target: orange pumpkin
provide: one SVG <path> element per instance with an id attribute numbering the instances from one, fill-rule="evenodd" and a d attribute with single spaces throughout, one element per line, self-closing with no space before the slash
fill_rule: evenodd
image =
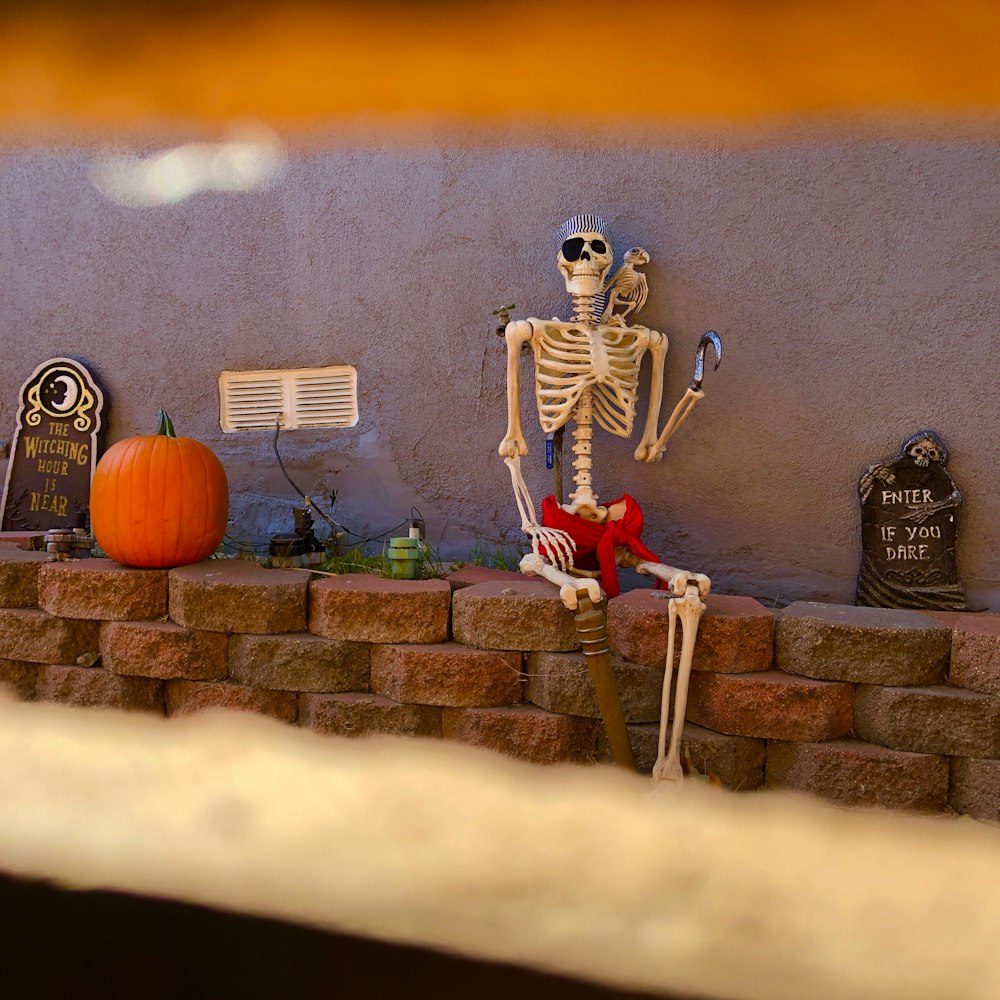
<path id="1" fill-rule="evenodd" d="M 92 530 L 100 547 L 114 560 L 133 567 L 172 567 L 198 562 L 216 550 L 225 535 L 228 513 L 228 482 L 221 462 L 208 447 L 193 439 L 176 436 L 170 418 L 160 410 L 158 434 L 125 439 L 111 446 L 99 460 L 92 481 L 90 505 Z"/>

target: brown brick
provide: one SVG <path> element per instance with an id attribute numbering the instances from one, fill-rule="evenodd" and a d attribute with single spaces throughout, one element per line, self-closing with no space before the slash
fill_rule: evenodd
<path id="1" fill-rule="evenodd" d="M 508 705 L 521 701 L 521 658 L 519 653 L 471 648 L 454 642 L 428 645 L 377 645 L 372 649 L 371 690 L 400 702 L 454 707 Z"/>
<path id="2" fill-rule="evenodd" d="M 359 691 L 368 689 L 370 669 L 370 644 L 326 639 L 306 633 L 271 636 L 233 635 L 230 640 L 229 653 L 230 674 L 236 680 L 248 686 L 290 691 L 315 692 Z"/>
<path id="3" fill-rule="evenodd" d="M 581 653 L 532 652 L 527 659 L 525 700 L 551 712 L 596 718 L 602 717 L 586 656 Z M 650 667 L 630 662 L 611 654 L 612 670 L 626 723 L 652 722 L 659 720 L 664 666 Z"/>
<path id="4" fill-rule="evenodd" d="M 732 790 L 751 790 L 761 787 L 764 778 L 765 740 L 723 734 L 686 722 L 681 739 L 682 753 L 686 750 L 694 767 L 701 775 L 719 778 L 723 786 Z M 628 730 L 637 767 L 643 774 L 650 774 L 658 754 L 658 724 L 628 725 Z M 604 731 L 598 736 L 598 758 L 603 762 L 609 762 L 613 759 Z M 667 735 L 669 747 L 670 730 Z"/>
<path id="5" fill-rule="evenodd" d="M 863 685 L 858 688 L 855 700 L 855 727 L 858 738 L 901 750 L 973 757 L 1000 757 L 1000 701 L 985 694 L 945 685 L 919 688 L 890 687 Z"/>
<path id="6" fill-rule="evenodd" d="M 775 666 L 790 673 L 821 679 L 890 685 L 927 685 L 943 681 L 951 643 L 951 630 L 922 613 L 914 611 L 799 602 L 784 609 L 776 625 Z"/>
<path id="7" fill-rule="evenodd" d="M 43 701 L 50 701 L 82 707 L 107 707 L 131 711 L 144 711 L 163 714 L 162 683 L 152 679 L 120 676 L 98 667 L 86 667 L 47 665 L 38 668 L 37 687 L 37 699 Z"/>
<path id="8" fill-rule="evenodd" d="M 90 621 L 61 619 L 36 609 L 0 609 L 0 658 L 33 662 L 73 665 L 88 660 L 95 661 L 98 653 L 99 623 Z"/>
<path id="9" fill-rule="evenodd" d="M 95 558 L 75 561 L 51 562 L 39 568 L 38 589 L 39 606 L 51 614 L 66 618 L 112 621 L 131 621 L 164 618 L 167 612 L 167 574 L 165 570 L 129 568 L 107 559 Z"/>
<path id="10" fill-rule="evenodd" d="M 441 709 L 433 706 L 405 705 L 379 695 L 364 693 L 344 694 L 302 694 L 300 702 L 300 723 L 321 733 L 349 737 L 380 735 L 395 735 L 429 737 L 441 737 Z"/>
<path id="11" fill-rule="evenodd" d="M 565 762 L 591 762 L 596 759 L 596 738 L 601 725 L 598 721 L 581 717 L 554 714 L 533 706 L 522 705 L 502 708 L 445 708 L 442 712 L 442 737 L 485 748 L 535 763 L 546 764 Z"/>
<path id="12" fill-rule="evenodd" d="M 700 620 L 693 664 L 696 670 L 730 673 L 764 671 L 771 668 L 774 616 L 753 598 L 710 595 L 705 602 L 707 609 Z M 662 669 L 666 658 L 668 630 L 668 592 L 644 589 L 624 593 L 608 602 L 608 634 L 612 650 L 630 661 Z M 678 621 L 675 643 L 675 665 L 679 660 L 682 628 Z"/>
<path id="13" fill-rule="evenodd" d="M 511 582 L 487 582 L 457 590 L 453 597 L 453 629 L 455 640 L 467 645 L 485 649 L 566 651 L 580 648 L 574 621 L 574 613 L 565 608 L 559 598 L 557 588 L 543 580 L 521 578 Z"/>
<path id="14" fill-rule="evenodd" d="M 185 627 L 212 631 L 266 634 L 305 631 L 308 577 L 304 572 L 266 569 L 251 561 L 239 559 L 219 559 L 173 569 L 169 573 L 169 611 L 171 620 Z"/>
<path id="15" fill-rule="evenodd" d="M 849 740 L 818 743 L 801 743 L 772 740 L 767 745 L 766 787 L 789 789 L 822 797 L 844 805 L 938 812 L 945 807 L 948 795 L 949 771 L 947 759 L 941 756 L 898 751 L 864 742 Z"/>
<path id="16" fill-rule="evenodd" d="M 19 698 L 25 700 L 30 700 L 34 698 L 36 684 L 37 664 L 12 660 L 0 660 L 0 686 L 5 686 Z"/>
<path id="17" fill-rule="evenodd" d="M 0 608 L 30 608 L 38 605 L 38 592 L 37 583 L 39 568 L 48 562 L 48 554 L 41 552 L 20 550 L 14 545 L 4 544 L 0 546 Z"/>
<path id="18" fill-rule="evenodd" d="M 486 582 L 499 582 L 505 585 L 523 581 L 525 578 L 521 573 L 473 565 L 465 565 L 449 574 L 446 579 L 453 591 Z"/>
<path id="19" fill-rule="evenodd" d="M 164 683 L 167 716 L 185 715 L 208 709 L 222 709 L 249 712 L 270 716 L 286 722 L 295 722 L 297 717 L 297 696 L 290 692 L 248 688 L 233 684 L 205 681 L 171 680 Z"/>
<path id="20" fill-rule="evenodd" d="M 166 679 L 215 679 L 227 676 L 227 648 L 230 637 L 219 633 L 189 630 L 170 622 L 109 622 L 101 627 L 100 644 L 103 665 L 116 674 Z"/>
<path id="21" fill-rule="evenodd" d="M 1000 696 L 1000 614 L 981 613 L 959 616 L 953 625 L 949 681 L 957 686 Z"/>
<path id="22" fill-rule="evenodd" d="M 380 643 L 440 643 L 448 640 L 451 590 L 444 580 L 393 580 L 365 574 L 348 574 L 312 581 L 309 591 L 310 603 L 309 631 L 330 639 Z"/>
<path id="23" fill-rule="evenodd" d="M 1000 822 L 1000 759 L 979 759 L 954 756 L 951 761 L 951 787 L 948 805 L 957 812 L 984 821 Z"/>
<path id="24" fill-rule="evenodd" d="M 795 677 L 776 671 L 737 675 L 692 672 L 686 717 L 691 721 L 717 731 L 733 735 L 802 741 L 814 741 L 839 738 L 851 732 L 853 687 L 848 684 L 828 682 Z"/>

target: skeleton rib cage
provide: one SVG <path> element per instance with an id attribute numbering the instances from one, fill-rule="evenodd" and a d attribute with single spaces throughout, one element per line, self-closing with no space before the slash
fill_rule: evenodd
<path id="1" fill-rule="evenodd" d="M 649 332 L 643 328 L 588 326 L 534 320 L 532 343 L 535 359 L 535 378 L 539 420 L 544 433 L 550 433 L 565 425 L 571 417 L 585 389 L 591 388 L 594 417 L 599 425 L 616 436 L 627 437 L 631 434 L 634 421 L 640 363 L 649 343 Z"/>

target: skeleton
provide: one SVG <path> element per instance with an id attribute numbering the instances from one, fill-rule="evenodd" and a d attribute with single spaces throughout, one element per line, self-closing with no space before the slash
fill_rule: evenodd
<path id="1" fill-rule="evenodd" d="M 603 322 L 613 325 L 625 326 L 624 321 L 631 311 L 638 312 L 644 307 L 648 292 L 647 282 L 644 274 L 635 268 L 649 262 L 649 255 L 641 248 L 631 248 L 626 254 L 624 262 L 608 288 L 607 302 L 601 318 Z M 618 306 L 622 306 L 621 313 L 613 312 Z"/>
<path id="2" fill-rule="evenodd" d="M 584 597 L 596 606 L 603 598 L 597 579 L 587 578 L 573 566 L 574 541 L 566 531 L 540 525 L 520 468 L 520 460 L 528 451 L 521 420 L 518 362 L 522 347 L 530 346 L 534 359 L 536 404 L 540 426 L 548 435 L 572 422 L 574 489 L 562 510 L 597 523 L 620 521 L 626 514 L 624 503 L 601 506 L 593 489 L 591 447 L 593 422 L 623 439 L 633 433 L 640 363 L 648 350 L 652 360 L 651 394 L 635 459 L 649 463 L 661 459 L 667 444 L 704 394 L 701 388 L 705 350 L 711 344 L 719 357 L 722 345 L 714 331 L 704 336 L 699 347 L 694 379 L 658 434 L 667 337 L 646 327 L 625 325 L 628 317 L 642 308 L 646 298 L 646 278 L 637 268 L 650 260 L 643 248 L 631 248 L 614 280 L 607 282 L 614 255 L 604 222 L 595 215 L 579 215 L 567 221 L 560 230 L 557 263 L 574 306 L 572 321 L 530 319 L 510 322 L 506 327 L 508 425 L 498 450 L 509 469 L 523 529 L 533 548 L 520 562 L 521 573 L 542 577 L 559 587 L 560 600 L 572 611 Z M 615 547 L 616 562 L 663 581 L 670 591 L 668 649 L 662 697 L 658 758 L 653 770 L 653 781 L 681 781 L 680 739 L 686 708 L 688 682 L 699 620 L 711 585 L 707 576 L 638 557 L 625 546 Z M 670 747 L 666 748 L 666 732 L 671 689 L 676 622 L 681 617 L 682 637 Z"/>

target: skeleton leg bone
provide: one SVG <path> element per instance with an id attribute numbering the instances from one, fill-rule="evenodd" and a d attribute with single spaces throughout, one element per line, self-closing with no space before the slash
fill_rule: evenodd
<path id="1" fill-rule="evenodd" d="M 639 561 L 635 566 L 637 572 L 643 575 L 650 575 L 662 580 L 668 584 L 672 593 L 677 597 L 683 596 L 691 584 L 695 584 L 702 599 L 708 595 L 711 583 L 710 578 L 703 574 L 695 573 L 658 563 Z"/>
<path id="2" fill-rule="evenodd" d="M 655 577 L 668 584 L 672 593 L 677 597 L 682 597 L 691 583 L 696 585 L 701 598 L 705 598 L 710 591 L 711 581 L 706 575 L 676 568 L 661 563 L 642 560 L 623 547 L 615 551 L 618 564 L 635 568 L 638 573 Z"/>
<path id="3" fill-rule="evenodd" d="M 686 710 L 688 687 L 699 620 L 706 608 L 700 597 L 697 584 L 690 583 L 683 597 L 670 599 L 669 612 L 668 648 L 661 702 L 661 713 L 657 759 L 652 772 L 654 788 L 662 781 L 677 783 L 683 780 L 683 772 L 680 761 L 680 748 Z M 666 747 L 666 736 L 673 666 L 676 620 L 679 615 L 682 625 L 682 643 L 677 675 L 677 684 L 674 700 L 674 709 L 669 751 Z"/>
<path id="4" fill-rule="evenodd" d="M 584 590 L 592 602 L 597 605 L 604 599 L 597 579 L 582 579 L 571 576 L 554 566 L 537 553 L 528 553 L 520 560 L 519 571 L 530 576 L 540 576 L 559 587 L 559 598 L 568 610 L 576 610 L 578 606 L 578 591 Z"/>

